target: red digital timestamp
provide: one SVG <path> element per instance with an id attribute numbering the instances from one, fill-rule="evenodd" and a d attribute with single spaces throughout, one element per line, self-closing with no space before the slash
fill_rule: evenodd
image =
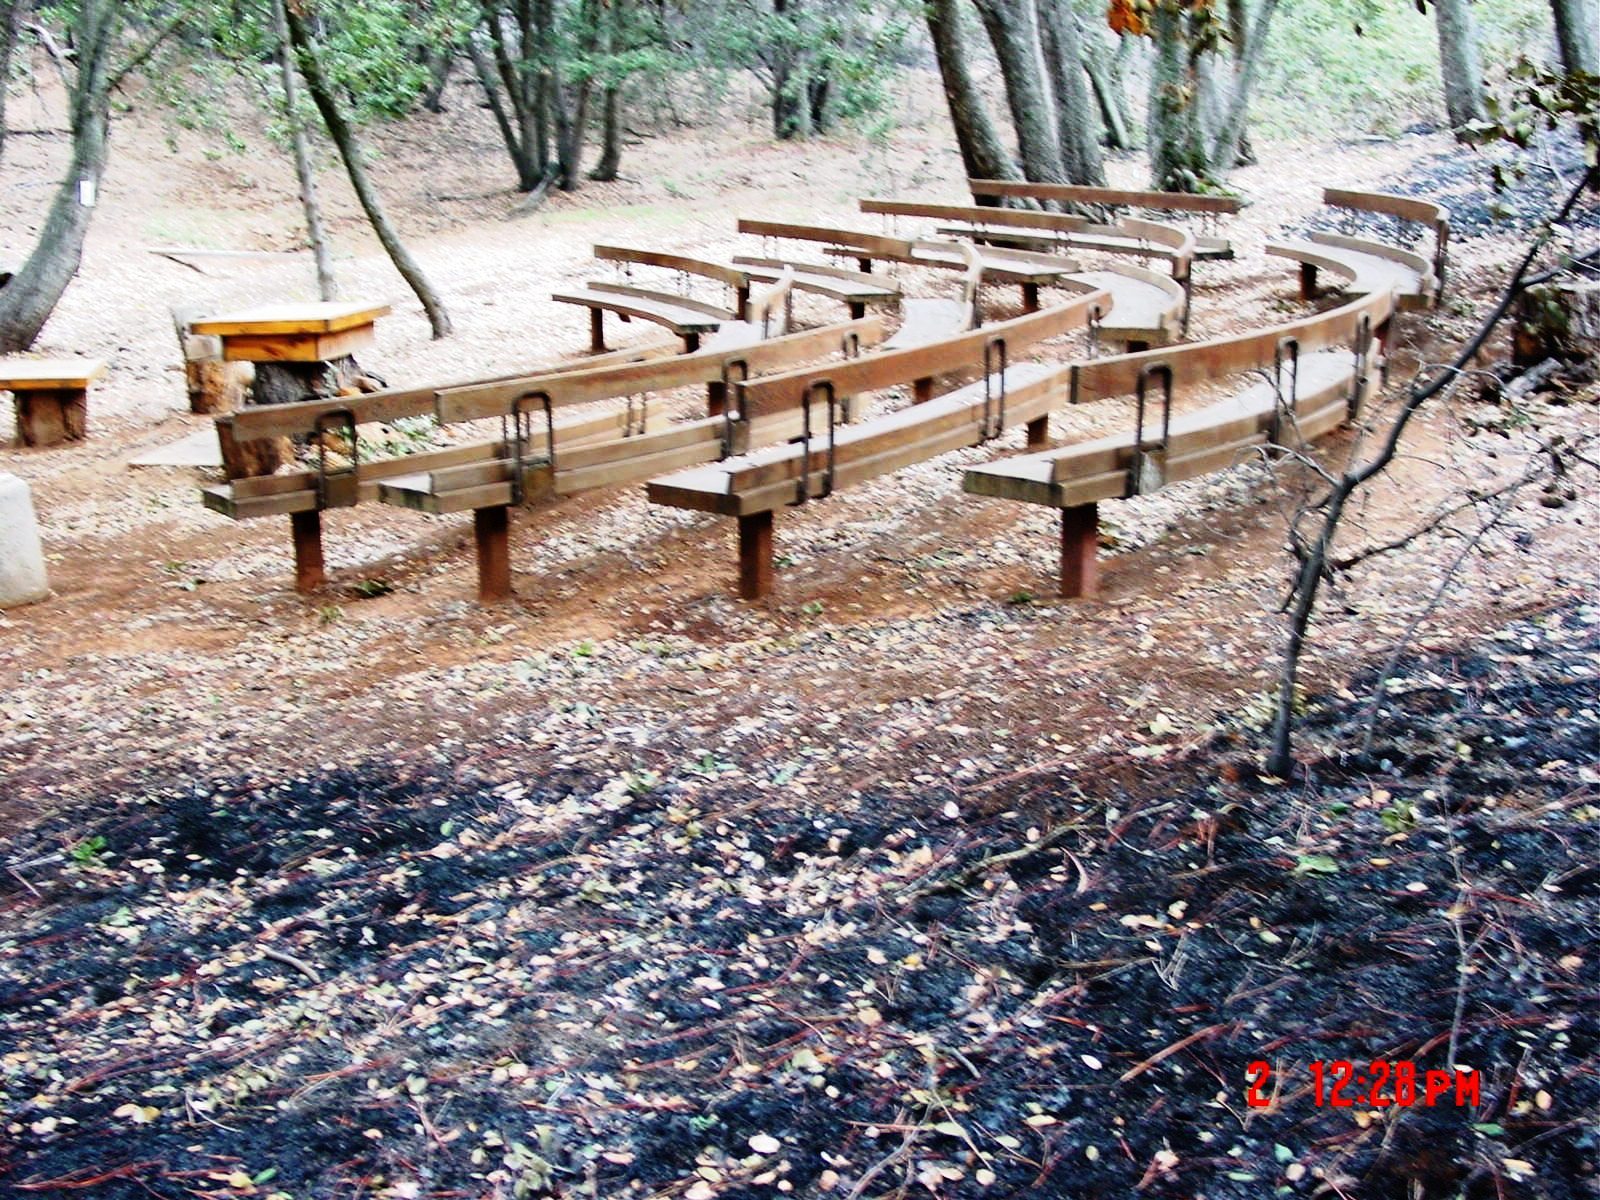
<path id="1" fill-rule="evenodd" d="M 1316 1106 L 1378 1108 L 1394 1106 L 1478 1106 L 1481 1102 L 1481 1077 L 1477 1069 L 1421 1070 L 1411 1060 L 1375 1060 L 1361 1067 L 1347 1060 L 1314 1060 L 1308 1064 L 1312 1096 Z M 1273 1083 L 1274 1067 L 1260 1059 L 1246 1065 L 1246 1106 L 1265 1109 L 1274 1103 L 1276 1088 Z"/>

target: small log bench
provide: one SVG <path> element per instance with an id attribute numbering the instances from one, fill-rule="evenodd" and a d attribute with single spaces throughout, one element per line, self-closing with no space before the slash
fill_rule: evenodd
<path id="1" fill-rule="evenodd" d="M 739 385 L 739 409 L 750 420 L 797 409 L 812 415 L 801 435 L 782 445 L 649 480 L 647 492 L 651 502 L 739 518 L 739 591 L 744 599 L 768 596 L 773 586 L 772 541 L 775 509 L 829 496 L 834 490 L 961 447 L 983 442 L 1018 424 L 1026 424 L 1031 439 L 1039 440 L 1050 411 L 1066 397 L 1052 371 L 1036 364 L 1008 362 L 1010 356 L 1045 339 L 1085 327 L 1092 311 L 1108 299 L 1096 292 L 1057 306 L 968 332 L 942 342 L 880 353 L 827 367 L 793 371 Z M 907 384 L 913 389 L 914 405 L 849 427 L 837 420 L 845 398 Z M 943 396 L 932 395 L 935 379 L 974 371 L 982 378 Z"/>
<path id="2" fill-rule="evenodd" d="M 1389 291 L 1378 291 L 1316 317 L 1234 337 L 1070 365 L 1065 385 L 1076 403 L 1133 395 L 1138 399 L 1133 420 L 1124 432 L 967 468 L 962 485 L 966 493 L 1055 507 L 1061 510 L 1060 586 L 1063 597 L 1093 596 L 1097 587 L 1098 501 L 1144 494 L 1227 467 L 1253 446 L 1306 444 L 1355 416 L 1371 392 L 1395 298 Z M 1266 378 L 1219 402 L 1181 415 L 1172 412 L 1174 398 L 1193 387 L 1247 372 L 1262 374 Z"/>
<path id="3" fill-rule="evenodd" d="M 23 358 L 0 358 L 0 391 L 9 391 L 13 397 L 17 444 L 21 447 L 46 447 L 85 438 L 87 432 L 88 391 L 91 384 L 105 375 L 107 366 L 102 360 Z"/>

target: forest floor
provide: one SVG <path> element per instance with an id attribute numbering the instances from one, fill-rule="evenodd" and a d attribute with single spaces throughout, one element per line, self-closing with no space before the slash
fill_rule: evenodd
<path id="1" fill-rule="evenodd" d="M 1465 520 L 1347 573 L 1317 628 L 1301 743 L 1307 778 L 1290 786 L 1254 774 L 1290 567 L 1281 542 L 1297 482 L 1252 466 L 1104 508 L 1106 573 L 1098 601 L 1054 600 L 1052 514 L 961 496 L 958 467 L 996 451 L 958 453 L 779 517 L 779 595 L 758 605 L 731 599 L 732 533 L 720 520 L 647 506 L 640 490 L 570 499 L 514 522 L 515 603 L 477 607 L 466 523 L 371 506 L 329 515 L 327 592 L 298 598 L 282 522 L 231 523 L 200 508 L 195 470 L 127 468 L 128 459 L 208 424 L 187 414 L 168 308 L 307 297 L 308 260 L 196 255 L 292 246 L 298 216 L 283 156 L 257 135 L 244 156 L 219 156 L 137 107 L 122 121 L 84 269 L 38 347 L 110 359 L 83 445 L 0 454 L 35 490 L 56 596 L 0 617 L 0 911 L 0 1186 L 24 1195 L 484 1196 L 540 1193 L 604 1197 L 1209 1195 L 1592 1197 L 1600 1180 L 1596 808 L 1594 497 L 1520 492 L 1443 595 L 1439 581 L 1477 526 Z M 715 258 L 740 250 L 735 215 L 873 225 L 852 211 L 860 194 L 963 199 L 934 89 L 920 88 L 891 140 L 770 145 L 757 124 L 679 133 L 631 148 L 624 174 L 511 221 L 501 153 L 469 94 L 380 138 L 379 180 L 460 331 L 436 344 L 328 176 L 345 294 L 396 301 L 368 365 L 398 384 L 506 372 L 579 352 L 586 321 L 547 295 L 591 274 L 591 242 L 642 243 Z M 1469 208 L 1460 152 L 1434 135 L 1389 142 L 1270 147 L 1236 181 L 1252 204 L 1232 227 L 1238 259 L 1197 269 L 1195 336 L 1253 327 L 1297 313 L 1291 267 L 1260 254 L 1265 239 L 1316 219 L 1319 188 L 1445 185 Z M 1351 546 L 1397 538 L 1470 487 L 1489 489 L 1537 460 L 1539 438 L 1594 434 L 1593 394 L 1540 393 L 1510 411 L 1465 389 L 1417 428 L 1402 459 L 1353 516 Z M 1402 322 L 1390 378 L 1446 356 L 1490 301 L 1519 241 L 1482 220 L 1455 247 L 1450 300 Z M 1482 1073 L 1476 1106 L 1317 1105 L 1307 1090 L 1316 1059 L 1468 1065 Z M 10 140 L 0 228 L 24 245 L 64 146 L 47 134 Z M 1364 753 L 1371 681 L 1423 613 Z M 1057 418 L 1058 438 L 1130 418 L 1120 408 Z M 16 125 L 60 123 L 48 92 L 7 114 Z M 1271 1107 L 1248 1107 L 1246 1070 L 1269 1061 Z"/>

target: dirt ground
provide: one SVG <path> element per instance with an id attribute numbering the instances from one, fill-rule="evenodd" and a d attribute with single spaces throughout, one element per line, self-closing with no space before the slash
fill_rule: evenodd
<path id="1" fill-rule="evenodd" d="M 1058 912 L 1100 872 L 1113 919 L 1157 902 L 1154 867 L 1108 861 L 1122 830 L 1179 873 L 1209 835 L 1165 833 L 1214 809 L 1260 810 L 1239 842 L 1238 895 L 1267 895 L 1332 836 L 1278 790 L 1249 792 L 1248 767 L 1281 649 L 1289 483 L 1255 466 L 1104 507 L 1105 592 L 1093 602 L 1055 600 L 1053 514 L 962 495 L 959 468 L 997 451 L 964 451 L 778 516 L 779 594 L 757 605 L 732 598 L 733 532 L 727 521 L 646 505 L 642 489 L 570 499 L 513 520 L 514 603 L 476 605 L 468 521 L 367 506 L 325 518 L 332 581 L 322 596 L 296 597 L 285 521 L 230 522 L 200 507 L 196 470 L 127 468 L 128 459 L 208 423 L 187 413 L 169 308 L 310 297 L 307 257 L 162 256 L 154 249 L 286 250 L 298 218 L 284 156 L 246 128 L 247 155 L 216 155 L 192 132 L 169 153 L 160 116 L 137 104 L 121 122 L 84 268 L 36 348 L 108 358 L 85 444 L 0 454 L 0 466 L 33 484 L 56 595 L 0 617 L 0 816 L 10 827 L 0 897 L 21 933 L 6 936 L 6 1096 L 27 1105 L 0 1176 L 107 1194 L 506 1195 L 553 1163 L 562 1194 L 689 1196 L 961 1194 L 1063 1195 L 1062 1152 L 1107 1194 L 1259 1195 L 1262 1180 L 1345 1195 L 1441 1195 L 1592 1195 L 1596 1152 L 1567 1136 L 1593 1104 L 1594 1042 L 1542 1048 L 1540 1087 L 1496 1077 L 1503 1114 L 1537 1089 L 1559 1107 L 1526 1179 L 1511 1148 L 1451 1143 L 1465 1170 L 1393 1168 L 1361 1126 L 1354 1157 L 1257 1138 L 1242 1150 L 1131 1134 L 1170 1100 L 1118 1090 L 1114 1129 L 1049 1140 L 1080 1104 L 1074 1066 L 1051 1096 L 1025 1064 L 1090 1057 L 1123 1071 L 1195 1030 L 1152 1010 L 1142 1053 L 1131 1025 L 1106 1049 L 1056 1036 L 1110 1012 L 984 1002 L 983 989 L 1107 988 L 1092 964 L 1127 950 L 1052 943 L 1006 966 L 1006 941 L 1033 921 L 1073 940 Z M 584 188 L 518 220 L 494 131 L 469 98 L 376 136 L 378 180 L 459 331 L 440 343 L 364 232 L 335 174 L 325 176 L 344 294 L 394 303 L 366 365 L 401 384 L 503 373 L 581 352 L 586 319 L 548 294 L 594 275 L 591 242 L 642 243 L 711 258 L 760 249 L 732 228 L 737 214 L 874 227 L 852 210 L 862 194 L 961 202 L 960 169 L 931 88 L 922 87 L 887 146 L 847 137 L 776 147 L 758 126 L 686 131 L 629 149 L 622 182 Z M 1559 669 L 1529 695 L 1551 749 L 1515 820 L 1593 811 L 1593 491 L 1547 508 L 1535 490 L 1519 498 L 1441 599 L 1434 595 L 1471 524 L 1344 576 L 1320 619 L 1306 687 L 1325 707 L 1303 733 L 1306 759 L 1359 741 L 1361 686 L 1422 611 L 1413 649 L 1457 665 L 1473 646 L 1550 638 Z M 1230 227 L 1238 258 L 1197 267 L 1195 337 L 1248 328 L 1296 313 L 1293 265 L 1261 254 L 1266 240 L 1313 218 L 1322 185 L 1384 189 L 1459 153 L 1440 137 L 1395 142 L 1268 147 L 1235 181 L 1251 206 Z M 1537 436 L 1595 432 L 1594 396 L 1538 395 L 1511 413 L 1466 390 L 1421 422 L 1395 470 L 1361 503 L 1351 545 L 1394 538 L 1468 487 L 1486 490 L 1525 468 Z M 1451 297 L 1438 312 L 1404 318 L 1390 369 L 1396 384 L 1461 340 L 1513 256 L 1515 237 L 1486 234 L 1455 245 Z M 942 937 L 966 977 L 932 987 L 932 1034 L 824 955 L 802 1000 L 784 982 L 835 930 L 851 951 L 903 965 Z M 65 147 L 60 136 L 9 140 L 0 215 L 9 250 L 26 243 Z M 515 971 L 516 997 L 484 984 L 483 1029 L 417 1019 L 439 972 L 479 970 L 438 944 Z M 1476 872 L 1592 871 L 1593 815 L 1500 867 L 1486 849 Z M 1402 982 L 1431 996 L 1406 1012 L 1447 1030 L 1455 947 L 1447 920 L 1418 935 L 1439 943 Z M 1030 864 L 1009 893 L 982 861 L 1083 816 L 1101 834 Z M 1425 803 L 1391 831 L 1367 805 L 1340 861 L 1383 857 L 1385 835 L 1456 836 Z M 965 1121 L 963 1103 L 1045 1142 L 1018 1150 L 967 1131 L 933 1155 L 916 1130 Z M 761 1005 L 719 1023 L 717 993 L 743 983 L 705 963 L 770 944 L 747 979 Z M 1160 896 L 1206 908 L 1216 938 L 1259 937 L 1226 888 Z M 802 1036 L 816 1023 L 895 1032 L 894 1063 Z M 271 1110 L 276 1173 L 209 1127 Z M 521 1129 L 446 1086 L 470 1078 L 474 1095 L 541 1081 Z M 879 894 L 950 869 L 935 900 L 958 907 L 913 920 Z M 994 1072 L 962 1062 L 972 1028 L 1004 1042 L 997 1026 L 1053 1030 L 1006 1041 Z M 1549 966 L 1566 1007 L 1596 1000 L 1591 947 L 1574 968 Z M 1592 927 L 1592 878 L 1573 908 L 1536 914 L 1541 939 Z M 1423 1054 L 1399 1017 L 1354 1039 L 1370 1050 Z M 1236 1108 L 1247 1050 L 1242 1042 L 1205 1069 Z M 1282 937 L 1315 959 L 1319 917 L 1306 897 Z M 795 1072 L 847 1090 L 850 1104 L 793 1103 Z M 1058 417 L 1060 438 L 1132 417 L 1121 407 Z M 716 941 L 719 895 L 767 903 L 771 929 L 743 909 Z M 7 113 L 21 127 L 60 124 L 48 91 Z M 945 1085 L 961 1073 L 1013 1082 L 997 1101 Z M 1348 806 L 1379 787 L 1352 774 L 1317 797 Z M 722 1031 L 703 1055 L 688 1012 L 658 1016 L 665 995 Z M 599 981 L 545 1005 L 550 969 Z M 345 854 L 355 903 L 334 913 L 316 882 L 344 880 Z M 684 923 L 679 941 L 621 944 L 656 921 Z M 1415 880 L 1443 895 L 1456 884 L 1437 855 Z M 1320 1038 L 1360 1022 L 1342 1009 L 1306 1024 Z M 221 1007 L 204 982 L 248 959 Z M 40 966 L 52 943 L 73 949 L 58 978 Z M 797 1167 L 757 1136 L 810 1147 Z M 1438 734 L 1428 710 L 1384 724 Z M 646 1061 L 682 1078 L 639 1088 Z M 214 1037 L 187 1075 L 169 1060 Z M 1221 768 L 1247 791 L 1206 796 Z M 761 882 L 766 863 L 788 857 L 783 884 Z M 94 1134 L 49 1124 L 53 1103 Z M 1132 160 L 1112 164 L 1117 182 L 1142 183 Z M 676 966 L 653 979 L 642 946 Z M 109 924 L 89 948 L 71 930 Z M 1337 463 L 1354 434 L 1321 450 Z"/>

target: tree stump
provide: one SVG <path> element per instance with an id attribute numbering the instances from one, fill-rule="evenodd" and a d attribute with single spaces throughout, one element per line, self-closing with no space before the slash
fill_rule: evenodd
<path id="1" fill-rule="evenodd" d="M 367 381 L 353 355 L 347 355 L 321 362 L 257 362 L 248 402 L 256 405 L 289 403 L 354 394 L 367 389 Z M 219 426 L 219 440 L 225 471 L 229 479 L 273 473 L 294 458 L 294 443 L 287 437 L 237 442 L 225 426 Z"/>
<path id="2" fill-rule="evenodd" d="M 66 441 L 84 439 L 87 431 L 87 389 L 38 389 L 30 388 L 13 392 L 18 440 L 22 447 L 47 447 Z"/>
<path id="3" fill-rule="evenodd" d="M 1530 288 L 1518 298 L 1515 308 L 1512 339 L 1513 363 L 1530 368 L 1548 358 L 1558 358 L 1567 363 L 1585 363 L 1585 377 L 1593 378 L 1600 373 L 1600 282 L 1574 280 L 1549 283 Z"/>

